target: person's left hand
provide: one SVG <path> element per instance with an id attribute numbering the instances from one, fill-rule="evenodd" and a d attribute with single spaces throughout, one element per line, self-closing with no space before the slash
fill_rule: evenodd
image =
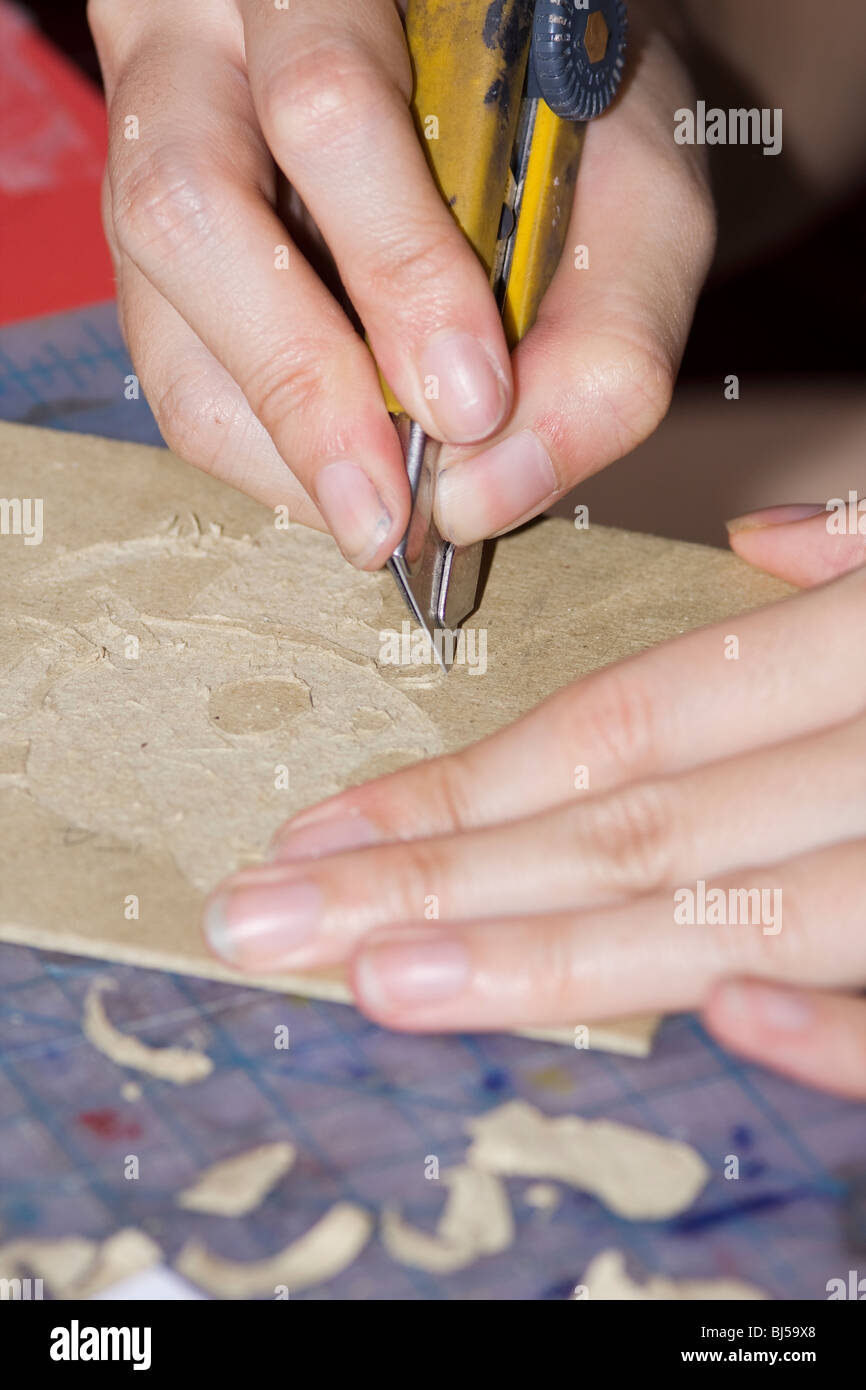
<path id="1" fill-rule="evenodd" d="M 613 1016 L 702 1006 L 708 1027 L 730 1047 L 813 1084 L 866 1098 L 866 1001 L 856 998 L 866 974 L 866 537 L 829 537 L 824 514 L 792 522 L 785 510 L 736 524 L 733 547 L 753 563 L 805 586 L 839 574 L 835 582 L 724 624 L 698 630 L 571 684 L 514 725 L 456 755 L 432 760 L 344 793 L 296 817 L 279 832 L 268 865 L 236 874 L 211 898 L 205 927 L 212 949 L 241 969 L 258 972 L 308 970 L 351 961 L 351 980 L 362 1011 L 392 1028 L 419 1031 L 581 1024 Z M 700 882 L 723 892 L 726 914 L 756 888 L 749 925 L 687 924 L 684 908 Z M 575 766 L 588 768 L 591 792 L 574 791 Z M 725 660 L 726 637 L 739 637 L 739 660 Z"/>

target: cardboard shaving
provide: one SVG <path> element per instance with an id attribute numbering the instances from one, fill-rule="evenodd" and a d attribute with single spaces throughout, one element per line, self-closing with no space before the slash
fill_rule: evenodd
<path id="1" fill-rule="evenodd" d="M 22 1238 L 0 1247 L 0 1279 L 31 1278 L 42 1279 L 54 1297 L 83 1299 L 90 1297 L 119 1281 L 150 1268 L 161 1259 L 161 1250 L 148 1236 L 133 1228 L 124 1228 L 101 1243 L 84 1237 L 72 1236 L 57 1239 L 39 1238 Z"/>
<path id="2" fill-rule="evenodd" d="M 498 1253 L 508 1248 L 514 1240 L 514 1225 L 506 1189 L 496 1177 L 465 1166 L 443 1172 L 441 1179 L 449 1188 L 449 1196 L 435 1234 L 430 1234 L 406 1223 L 395 1206 L 388 1206 L 383 1211 L 380 1232 L 382 1243 L 392 1258 L 403 1264 L 439 1274 L 448 1274 L 467 1267 L 480 1256 Z"/>
<path id="3" fill-rule="evenodd" d="M 263 1145 L 212 1165 L 202 1172 L 193 1184 L 181 1192 L 176 1199 L 177 1205 L 185 1209 L 233 1217 L 242 1216 L 257 1208 L 278 1181 L 293 1165 L 296 1155 L 295 1146 L 288 1142 L 277 1142 Z"/>
<path id="4" fill-rule="evenodd" d="M 587 1121 L 575 1116 L 548 1118 L 527 1102 L 512 1101 L 467 1123 L 474 1140 L 466 1155 L 468 1163 L 491 1173 L 557 1180 L 593 1194 L 618 1215 L 635 1220 L 658 1220 L 670 1217 L 690 1206 L 709 1179 L 709 1169 L 699 1154 L 687 1144 L 607 1120 Z"/>
<path id="5" fill-rule="evenodd" d="M 56 1239 L 42 1238 L 21 1238 L 0 1246 L 0 1278 L 9 1280 L 31 1278 L 41 1279 L 54 1296 L 62 1296 L 83 1277 L 94 1261 L 97 1249 L 97 1243 L 79 1235 Z"/>
<path id="6" fill-rule="evenodd" d="M 625 1256 L 621 1251 L 607 1250 L 596 1256 L 585 1273 L 583 1283 L 571 1297 L 575 1301 L 585 1298 L 614 1301 L 705 1301 L 763 1300 L 768 1296 L 755 1286 L 734 1279 L 676 1280 L 660 1275 L 652 1275 L 643 1283 L 634 1282 L 626 1272 Z"/>
<path id="7" fill-rule="evenodd" d="M 266 1295 L 274 1296 L 278 1289 L 285 1288 L 291 1293 L 322 1284 L 333 1278 L 353 1263 L 369 1240 L 374 1222 L 369 1213 L 354 1204 L 342 1202 L 336 1204 L 304 1235 L 275 1255 L 259 1261 L 238 1262 L 211 1253 L 203 1243 L 193 1240 L 184 1245 L 174 1265 L 180 1274 L 216 1297 L 231 1299 L 243 1299 Z"/>
<path id="8" fill-rule="evenodd" d="M 89 1041 L 99 1050 L 119 1065 L 150 1074 L 160 1079 L 183 1085 L 202 1080 L 212 1073 L 214 1062 L 205 1054 L 193 1049 L 170 1046 L 161 1048 L 151 1047 L 138 1038 L 120 1031 L 108 1019 L 101 998 L 102 992 L 114 988 L 113 981 L 99 978 L 91 984 L 85 999 L 82 1029 Z"/>
<path id="9" fill-rule="evenodd" d="M 124 1228 L 110 1237 L 97 1248 L 93 1263 L 80 1284 L 70 1291 L 70 1295 L 79 1298 L 89 1298 L 123 1280 L 143 1272 L 159 1263 L 163 1257 L 160 1247 L 144 1233 L 134 1228 Z"/>

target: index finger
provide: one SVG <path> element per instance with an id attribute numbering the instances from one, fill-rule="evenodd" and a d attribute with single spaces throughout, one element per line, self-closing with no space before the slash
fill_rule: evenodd
<path id="1" fill-rule="evenodd" d="M 575 798 L 577 768 L 585 769 L 592 794 L 616 789 L 636 780 L 673 774 L 840 723 L 866 709 L 866 646 L 850 637 L 861 630 L 866 571 L 861 568 L 822 588 L 688 634 L 603 669 L 563 689 L 514 724 L 457 754 L 423 763 L 346 792 L 296 816 L 279 832 L 273 853 L 285 858 L 332 852 L 384 841 L 438 835 L 527 816 Z M 726 659 L 730 637 L 737 638 L 739 659 Z"/>
<path id="2" fill-rule="evenodd" d="M 271 152 L 311 212 L 332 253 L 350 297 L 366 329 L 383 374 L 406 410 L 437 438 L 466 443 L 483 439 L 499 427 L 511 407 L 511 369 L 502 325 L 484 269 L 435 186 L 409 112 L 412 77 L 403 31 L 392 0 L 330 0 L 294 0 L 286 10 L 255 0 L 241 0 L 248 70 L 255 108 Z"/>

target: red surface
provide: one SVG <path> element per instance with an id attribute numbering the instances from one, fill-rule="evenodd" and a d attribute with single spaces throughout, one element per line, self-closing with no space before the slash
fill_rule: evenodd
<path id="1" fill-rule="evenodd" d="M 100 223 L 99 193 L 106 148 L 105 111 L 102 95 L 43 38 L 22 12 L 0 0 L 0 323 L 55 312 L 114 297 L 113 270 Z"/>

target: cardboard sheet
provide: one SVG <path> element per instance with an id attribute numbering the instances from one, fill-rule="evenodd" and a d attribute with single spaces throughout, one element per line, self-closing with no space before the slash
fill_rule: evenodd
<path id="1" fill-rule="evenodd" d="M 241 978 L 209 956 L 198 931 L 202 896 L 228 871 L 261 858 L 273 831 L 289 815 L 337 790 L 426 756 L 453 750 L 505 724 L 572 678 L 680 632 L 780 597 L 789 590 L 720 551 L 595 527 L 579 532 L 565 519 L 544 521 L 498 543 L 480 609 L 468 625 L 487 633 L 487 674 L 459 665 L 448 678 L 381 664 L 383 630 L 401 630 L 405 615 L 389 574 L 359 575 L 342 560 L 329 538 L 295 527 L 281 530 L 273 513 L 157 449 L 7 424 L 0 428 L 0 499 L 41 502 L 42 540 L 29 544 L 24 521 L 37 510 L 4 506 L 0 553 L 0 939 L 217 978 Z M 348 997 L 339 973 L 311 977 L 269 976 L 253 983 L 336 999 Z M 619 1033 L 621 1047 L 645 1051 L 652 1024 L 640 1019 Z M 601 1025 L 591 1041 L 605 1045 Z"/>

